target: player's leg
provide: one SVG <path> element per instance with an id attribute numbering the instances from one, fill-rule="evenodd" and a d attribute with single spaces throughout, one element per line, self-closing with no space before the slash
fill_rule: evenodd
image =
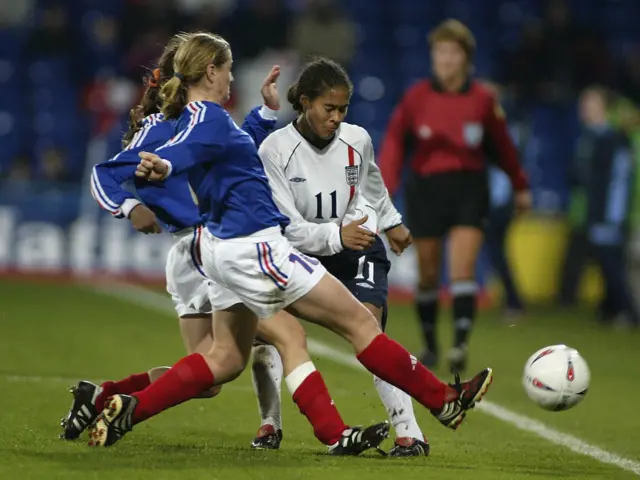
<path id="1" fill-rule="evenodd" d="M 133 374 L 123 379 L 114 381 L 106 381 L 99 385 L 83 379 L 69 389 L 74 398 L 70 409 L 66 417 L 61 420 L 63 431 L 59 438 L 70 440 L 77 439 L 86 428 L 94 422 L 105 406 L 105 401 L 112 396 L 119 394 L 128 395 L 143 390 L 169 370 L 168 366 L 152 367 L 149 371 Z M 199 348 L 209 348 L 211 343 L 211 314 L 189 314 L 185 312 L 185 316 L 179 317 L 182 337 L 188 352 L 191 353 Z M 203 398 L 214 397 L 219 391 L 219 386 L 202 394 Z M 177 307 L 180 312 L 187 310 Z"/>
<path id="2" fill-rule="evenodd" d="M 513 206 L 494 206 L 491 211 L 485 235 L 485 245 L 491 265 L 494 271 L 498 276 L 504 288 L 506 313 L 510 316 L 524 312 L 524 305 L 515 281 L 509 260 L 507 259 L 506 250 L 506 242 L 510 226 L 513 216 Z"/>
<path id="3" fill-rule="evenodd" d="M 360 361 L 370 372 L 406 392 L 426 407 L 446 426 L 456 428 L 464 418 L 466 410 L 472 407 L 485 393 L 492 379 L 492 369 L 486 369 L 470 381 L 450 386 L 442 382 L 411 355 L 401 346 L 383 334 L 374 316 L 334 277 L 316 260 L 307 257 L 292 247 L 276 228 L 253 236 L 250 240 L 256 242 L 215 240 L 219 246 L 212 257 L 217 262 L 212 274 L 220 276 L 214 280 L 224 284 L 230 289 L 261 318 L 268 318 L 283 308 L 294 315 L 330 329 L 351 343 Z"/>
<path id="4" fill-rule="evenodd" d="M 414 238 L 414 246 L 417 253 L 419 281 L 415 299 L 416 307 L 420 320 L 426 349 L 421 356 L 421 360 L 427 367 L 435 367 L 438 362 L 438 346 L 436 326 L 438 313 L 439 293 L 439 283 L 441 259 L 441 238 Z"/>
<path id="5" fill-rule="evenodd" d="M 258 337 L 276 348 L 282 358 L 285 382 L 291 394 L 301 413 L 306 416 L 313 427 L 315 436 L 326 445 L 331 445 L 339 440 L 343 432 L 347 427 L 337 410 L 320 373 L 316 369 L 307 351 L 306 338 L 306 333 L 298 321 L 292 316 L 285 312 L 281 312 L 270 318 L 260 320 L 258 327 Z"/>
<path id="6" fill-rule="evenodd" d="M 202 392 L 216 385 L 221 385 L 235 379 L 245 368 L 249 358 L 254 337 L 256 332 L 257 316 L 241 303 L 228 308 L 216 310 L 214 321 L 213 346 L 207 354 L 193 353 L 181 359 L 156 381 L 143 390 L 132 395 L 116 395 L 108 399 L 104 410 L 89 430 L 89 446 L 109 446 L 116 442 L 136 424 L 154 416 L 167 409 L 199 396 Z"/>
<path id="7" fill-rule="evenodd" d="M 441 196 L 449 192 L 443 190 L 439 181 L 440 176 L 416 178 L 408 182 L 406 194 L 406 216 L 407 224 L 414 238 L 414 246 L 417 258 L 418 276 L 418 284 L 416 290 L 415 304 L 416 312 L 419 318 L 425 344 L 425 350 L 421 355 L 421 362 L 431 368 L 436 366 L 438 362 L 438 347 L 436 327 L 438 313 L 439 287 L 441 259 L 441 239 L 446 229 L 447 201 Z"/>
<path id="8" fill-rule="evenodd" d="M 458 371 L 463 371 L 466 367 L 468 343 L 476 313 L 476 300 L 478 288 L 475 278 L 477 260 L 483 240 L 483 232 L 479 229 L 471 227 L 454 227 L 449 234 L 448 260 L 450 279 L 450 291 L 453 297 L 453 308 L 455 335 L 454 345 L 449 354 L 450 367 Z"/>
<path id="9" fill-rule="evenodd" d="M 631 294 L 627 274 L 624 247 L 621 243 L 614 245 L 595 245 L 593 250 L 602 272 L 606 287 L 607 295 L 609 295 L 609 307 L 614 311 L 620 312 L 627 316 L 626 320 L 629 326 L 637 327 L 640 326 L 640 314 Z"/>
<path id="10" fill-rule="evenodd" d="M 230 291 L 221 286 L 200 280 L 197 291 L 201 293 L 197 297 L 193 291 L 189 301 L 202 307 L 210 302 L 209 308 L 215 310 L 213 325 L 213 340 L 210 350 L 205 353 L 192 353 L 181 359 L 164 374 L 146 388 L 131 396 L 123 395 L 116 395 L 107 400 L 108 405 L 90 428 L 90 445 L 101 446 L 108 446 L 116 442 L 136 424 L 149 418 L 171 407 L 198 396 L 213 387 L 233 380 L 245 369 L 256 332 L 257 320 L 255 313 L 250 310 Z M 212 269 L 215 262 L 214 243 L 211 237 L 205 237 L 202 247 L 202 256 Z M 178 260 L 171 269 L 167 267 L 168 281 L 170 271 L 174 278 L 184 278 L 178 274 L 182 266 L 192 273 L 195 266 L 200 271 L 202 266 L 191 262 Z"/>
<path id="11" fill-rule="evenodd" d="M 344 423 L 327 388 L 322 376 L 316 369 L 308 353 L 306 341 L 306 333 L 296 318 L 285 312 L 281 312 L 270 318 L 260 320 L 258 327 L 258 337 L 274 346 L 281 355 L 284 367 L 285 381 L 294 401 L 302 413 L 313 427 L 316 438 L 329 447 L 329 453 L 337 455 L 358 454 L 367 449 L 378 446 L 387 435 L 388 425 L 378 424 L 363 430 L 362 439 L 355 435 L 361 429 L 351 429 Z M 262 441 L 255 439 L 254 444 L 262 445 Z"/>
<path id="12" fill-rule="evenodd" d="M 165 270 L 167 282 L 166 288 L 171 298 L 179 318 L 181 335 L 188 353 L 192 353 L 199 348 L 208 351 L 211 344 L 211 307 L 208 297 L 209 281 L 200 273 L 191 260 L 190 251 L 191 235 L 185 235 L 177 238 L 168 254 Z M 129 395 L 142 390 L 165 373 L 170 367 L 153 367 L 147 372 L 136 373 L 118 381 L 108 381 L 99 385 L 83 380 L 70 389 L 74 399 L 68 414 L 61 422 L 64 431 L 59 437 L 67 439 L 75 439 L 94 421 L 103 409 L 106 399 L 117 394 Z M 205 392 L 203 396 L 212 396 L 216 391 Z"/>
<path id="13" fill-rule="evenodd" d="M 324 274 L 321 280 L 305 294 L 290 305 L 288 311 L 299 317 L 327 328 L 336 333 L 351 343 L 360 362 L 373 374 L 407 393 L 428 409 L 447 427 L 456 429 L 464 418 L 467 410 L 471 408 L 484 396 L 492 379 L 492 369 L 486 369 L 467 382 L 448 385 L 441 381 L 402 346 L 385 335 L 381 330 L 374 316 L 337 280 L 329 274 Z"/>
<path id="14" fill-rule="evenodd" d="M 259 430 L 251 445 L 257 449 L 278 449 L 283 438 L 282 429 L 281 406 L 281 384 L 284 377 L 284 368 L 280 355 L 275 347 L 257 340 L 253 347 L 252 378 L 253 387 L 256 394 L 261 421 Z"/>
<path id="15" fill-rule="evenodd" d="M 489 198 L 488 181 L 485 173 L 463 172 L 453 177 L 451 189 L 456 195 L 452 202 L 452 211 L 451 226 L 449 230 L 448 259 L 450 290 L 453 297 L 453 311 L 455 332 L 454 337 L 454 344 L 448 355 L 451 368 L 460 372 L 466 369 L 468 342 L 475 318 L 477 297 L 476 264 L 484 238 L 484 230 L 488 221 L 489 209 Z"/>
<path id="16" fill-rule="evenodd" d="M 345 251 L 332 257 L 321 259 L 323 265 L 343 283 L 348 289 L 374 316 L 383 332 L 387 326 L 388 310 L 387 306 L 388 294 L 388 275 L 391 268 L 386 248 L 381 238 L 377 237 L 375 243 L 363 252 Z M 390 421 L 396 432 L 395 445 L 389 453 L 390 456 L 412 456 L 427 455 L 430 447 L 425 441 L 414 414 L 412 400 L 408 394 L 384 381 L 374 375 L 374 385 L 389 416 Z"/>
<path id="17" fill-rule="evenodd" d="M 429 446 L 417 422 L 414 411 L 411 397 L 404 392 L 374 375 L 374 385 L 387 412 L 392 425 L 396 432 L 396 438 L 392 449 L 388 455 L 396 457 L 429 455 Z M 386 322 L 386 306 L 380 307 L 370 303 L 363 303 L 375 317 L 378 322 L 382 327 Z"/>

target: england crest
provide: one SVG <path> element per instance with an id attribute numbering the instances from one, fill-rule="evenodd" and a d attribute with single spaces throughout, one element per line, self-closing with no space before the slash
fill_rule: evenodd
<path id="1" fill-rule="evenodd" d="M 477 147 L 481 142 L 484 134 L 482 125 L 478 123 L 468 123 L 464 125 L 463 133 L 465 142 L 470 146 Z"/>
<path id="2" fill-rule="evenodd" d="M 351 165 L 345 167 L 346 184 L 352 187 L 358 185 L 359 175 L 359 165 Z"/>

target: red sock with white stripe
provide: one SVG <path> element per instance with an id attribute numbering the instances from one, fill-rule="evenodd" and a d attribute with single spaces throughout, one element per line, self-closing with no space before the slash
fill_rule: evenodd
<path id="1" fill-rule="evenodd" d="M 146 388 L 134 394 L 138 401 L 133 416 L 133 425 L 154 416 L 169 408 L 196 397 L 214 385 L 214 377 L 203 355 L 195 353 L 187 356 L 178 361 L 174 366 Z"/>
<path id="2" fill-rule="evenodd" d="M 288 388 L 292 394 L 294 401 L 313 427 L 315 436 L 325 445 L 333 445 L 342 437 L 342 433 L 348 428 L 342 419 L 328 391 L 320 372 L 316 371 L 314 364 L 310 361 L 299 366 L 290 373 L 285 379 Z"/>
<path id="3" fill-rule="evenodd" d="M 119 381 L 108 381 L 99 386 L 99 392 L 95 399 L 94 404 L 99 413 L 103 410 L 106 399 L 111 396 L 117 394 L 124 394 L 128 395 L 142 390 L 150 385 L 151 381 L 147 372 L 132 375 Z"/>
<path id="4" fill-rule="evenodd" d="M 403 347 L 385 334 L 380 334 L 357 356 L 358 360 L 373 374 L 407 393 L 424 406 L 433 410 L 440 410 L 449 399 L 456 398 L 457 393 L 452 387 L 441 381 Z"/>

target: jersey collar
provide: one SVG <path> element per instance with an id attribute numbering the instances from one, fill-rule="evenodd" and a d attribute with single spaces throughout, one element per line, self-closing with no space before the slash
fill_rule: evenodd
<path id="1" fill-rule="evenodd" d="M 431 86 L 433 90 L 439 93 L 444 93 L 445 90 L 441 82 L 437 78 L 433 77 L 430 81 Z M 468 94 L 471 88 L 471 79 L 472 78 L 468 77 L 459 91 L 454 93 L 463 94 Z"/>

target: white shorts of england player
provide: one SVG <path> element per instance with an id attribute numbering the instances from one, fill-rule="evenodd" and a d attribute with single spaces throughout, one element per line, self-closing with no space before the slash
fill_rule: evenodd
<path id="1" fill-rule="evenodd" d="M 167 256 L 166 271 L 167 290 L 171 297 L 179 317 L 201 315 L 209 315 L 213 309 L 213 305 L 218 305 L 217 309 L 224 309 L 241 302 L 239 298 L 229 290 L 217 284 L 208 278 L 203 271 L 200 259 L 200 249 L 203 227 L 195 227 L 182 230 L 174 235 L 175 242 Z"/>
<path id="2" fill-rule="evenodd" d="M 256 233 L 248 237 L 229 239 L 220 239 L 215 237 L 206 230 L 202 235 L 202 259 L 205 272 L 216 282 L 233 291 L 243 302 L 249 308 L 260 318 L 269 318 L 294 302 L 310 291 L 326 273 L 326 269 L 315 259 L 309 258 L 290 245 L 278 228 L 274 227 Z M 214 309 L 219 309 L 218 304 L 213 304 Z"/>

